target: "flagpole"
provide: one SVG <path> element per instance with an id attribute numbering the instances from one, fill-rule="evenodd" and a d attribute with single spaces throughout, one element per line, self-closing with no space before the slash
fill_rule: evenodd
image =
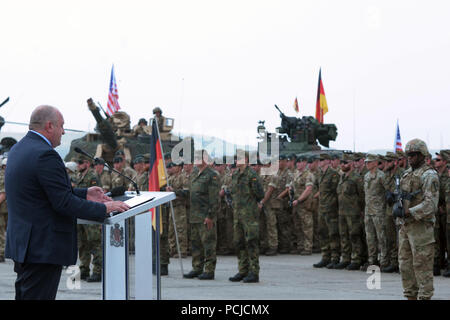
<path id="1" fill-rule="evenodd" d="M 175 236 L 177 248 L 178 256 L 180 264 L 181 274 L 183 278 L 184 273 L 181 254 L 180 249 L 177 231 L 175 218 L 173 208 L 172 201 L 169 202 L 170 206 L 172 219 L 173 221 Z M 164 155 L 162 145 L 162 141 L 161 143 L 159 128 L 158 123 L 154 117 L 153 122 L 154 120 L 156 125 L 160 147 L 163 160 L 163 164 L 164 172 L 166 179 L 166 183 L 168 187 L 169 185 L 167 171 L 165 163 Z"/>

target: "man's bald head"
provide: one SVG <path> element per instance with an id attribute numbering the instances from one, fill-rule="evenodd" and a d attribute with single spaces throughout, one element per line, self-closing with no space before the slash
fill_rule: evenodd
<path id="1" fill-rule="evenodd" d="M 32 130 L 39 131 L 37 130 L 42 130 L 46 127 L 45 126 L 48 121 L 54 123 L 58 120 L 58 116 L 60 113 L 58 109 L 54 107 L 47 105 L 42 105 L 37 107 L 36 108 L 33 112 L 32 112 L 29 125 L 29 129 Z"/>
<path id="2" fill-rule="evenodd" d="M 61 136 L 65 133 L 63 128 L 64 122 L 63 117 L 61 113 L 57 108 L 50 106 L 46 105 L 42 105 L 37 107 L 32 113 L 30 120 L 29 129 L 38 132 L 43 135 L 49 140 L 53 147 L 58 147 L 61 143 Z"/>

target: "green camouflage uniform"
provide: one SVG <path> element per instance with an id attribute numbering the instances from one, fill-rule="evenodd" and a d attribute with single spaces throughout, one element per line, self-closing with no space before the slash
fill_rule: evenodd
<path id="1" fill-rule="evenodd" d="M 260 229 L 259 227 L 260 232 L 259 236 L 260 242 L 260 252 L 262 253 L 266 252 L 269 248 L 268 235 L 268 215 L 270 211 L 268 212 L 267 208 L 267 204 L 266 204 L 260 215 Z M 270 175 L 260 175 L 260 180 L 265 194 L 267 192 L 270 180 Z M 276 251 L 277 245 L 277 237 L 272 242 L 273 247 L 272 248 Z M 273 224 L 273 228 L 276 232 L 276 217 Z"/>
<path id="2" fill-rule="evenodd" d="M 234 213 L 234 239 L 238 257 L 238 268 L 240 274 L 245 275 L 251 272 L 256 275 L 259 275 L 259 216 L 260 214 L 257 203 L 264 198 L 264 192 L 259 178 L 256 172 L 247 165 L 243 170 L 237 169 L 232 176 L 232 189 Z"/>
<path id="3" fill-rule="evenodd" d="M 186 183 L 184 187 L 186 192 L 187 192 L 187 198 L 185 204 L 186 215 L 187 235 L 187 255 L 191 255 L 191 238 L 190 217 L 190 179 L 191 175 L 189 174 L 183 169 L 182 172 L 183 180 Z"/>
<path id="4" fill-rule="evenodd" d="M 303 237 L 299 237 L 298 239 L 302 239 L 303 243 L 299 241 L 297 243 L 297 248 L 300 252 L 305 251 L 312 252 L 313 240 L 313 220 L 314 212 L 313 214 L 314 204 L 313 197 L 316 191 L 314 187 L 315 185 L 315 175 L 308 170 L 304 170 L 304 171 L 297 175 L 292 184 L 294 191 L 294 200 L 297 200 L 306 189 L 308 186 L 312 186 L 312 191 L 310 195 L 306 200 L 294 207 L 294 214 L 299 222 L 300 226 L 299 232 L 303 234 Z"/>
<path id="5" fill-rule="evenodd" d="M 122 176 L 121 176 L 115 172 L 111 172 L 111 188 L 115 188 L 121 186 L 125 187 L 128 190 L 130 188 L 134 189 L 133 184 L 127 179 Z M 137 175 L 136 171 L 129 167 L 124 167 L 121 173 L 126 176 L 130 178 L 134 181 L 136 181 L 136 177 Z"/>
<path id="6" fill-rule="evenodd" d="M 187 255 L 188 244 L 187 235 L 187 229 L 186 204 L 188 193 L 186 189 L 187 182 L 186 177 L 181 171 L 178 173 L 173 175 L 169 175 L 168 183 L 172 188 L 176 196 L 176 199 L 172 201 L 179 244 L 180 248 L 180 252 L 183 256 Z M 173 221 L 172 215 L 170 215 L 169 230 L 169 245 L 171 254 L 177 254 L 176 237 L 174 230 Z"/>
<path id="7" fill-rule="evenodd" d="M 320 243 L 322 255 L 322 259 L 326 261 L 331 259 L 334 262 L 338 262 L 340 257 L 340 243 L 339 234 L 338 211 L 338 202 L 336 190 L 340 177 L 336 170 L 335 171 L 330 165 L 325 172 L 321 176 L 319 182 L 319 223 Z"/>
<path id="8" fill-rule="evenodd" d="M 0 259 L 2 260 L 4 259 L 5 245 L 6 238 L 7 218 L 7 212 L 8 214 L 7 207 L 6 199 L 5 197 L 5 201 L 3 201 L 0 205 Z M 0 168 L 0 193 L 4 193 L 6 197 L 6 195 L 5 191 L 5 187 L 4 170 Z"/>
<path id="9" fill-rule="evenodd" d="M 412 216 L 402 219 L 398 219 L 400 224 L 399 239 L 399 265 L 405 297 L 416 297 L 420 299 L 428 299 L 432 297 L 434 291 L 433 284 L 434 234 L 435 214 L 438 208 L 439 192 L 439 178 L 435 171 L 424 163 L 420 168 L 413 170 L 410 168 L 405 171 L 400 181 L 401 191 L 410 193 L 420 190 L 420 192 L 409 201 L 405 199 L 404 204 L 405 211 L 408 207 Z"/>
<path id="10" fill-rule="evenodd" d="M 229 207 L 226 202 L 226 196 L 222 197 L 222 199 L 219 195 L 219 207 L 217 217 L 217 254 L 229 254 L 234 252 L 233 233 L 233 208 Z M 231 170 L 226 169 L 220 177 L 220 182 L 221 188 L 225 191 L 231 191 L 231 186 L 232 174 Z"/>
<path id="11" fill-rule="evenodd" d="M 380 252 L 380 263 L 381 267 L 387 266 L 386 234 L 385 229 L 385 218 L 386 206 L 385 191 L 383 183 L 384 179 L 384 173 L 377 168 L 374 174 L 367 172 L 364 178 L 365 208 L 365 228 L 368 250 L 368 261 L 369 265 L 377 264 L 378 248 Z"/>
<path id="12" fill-rule="evenodd" d="M 313 213 L 313 252 L 317 252 L 315 253 L 321 252 L 320 246 L 319 223 L 319 211 L 318 207 L 319 203 L 319 198 L 315 198 L 313 197 L 311 210 Z M 321 170 L 317 169 L 315 171 L 311 171 L 312 175 L 313 174 L 315 179 L 313 191 L 313 196 L 319 191 L 319 182 L 321 175 L 320 171 Z"/>
<path id="13" fill-rule="evenodd" d="M 218 199 L 217 195 L 219 190 L 219 183 L 220 179 L 216 172 L 207 166 L 200 174 L 198 168 L 194 168 L 191 175 L 190 184 L 190 218 L 192 253 L 192 263 L 193 271 L 197 272 L 214 273 L 216 264 L 217 220 Z M 213 228 L 209 231 L 204 223 L 205 218 L 213 219 L 214 223 Z"/>
<path id="14" fill-rule="evenodd" d="M 79 251 L 80 267 L 80 273 L 90 274 L 91 253 L 93 256 L 92 265 L 93 263 L 93 274 L 101 274 L 102 268 L 102 231 L 101 226 L 97 225 L 77 224 L 78 234 Z M 96 174 L 94 170 L 88 167 L 84 173 L 78 172 L 76 179 L 77 183 L 76 187 L 81 188 L 88 188 L 94 186 L 99 186 L 99 182 Z"/>
<path id="15" fill-rule="evenodd" d="M 361 220 L 361 212 L 364 201 L 364 192 L 361 180 L 363 180 L 358 173 L 353 170 L 352 171 L 341 175 L 337 189 L 339 208 L 339 226 L 341 245 L 341 250 L 342 262 L 350 262 L 356 264 L 362 264 L 361 254 L 362 250 L 361 231 L 362 227 Z"/>
<path id="16" fill-rule="evenodd" d="M 278 236 L 278 247 L 280 253 L 289 253 L 291 250 L 293 229 L 292 210 L 288 205 L 288 201 L 286 198 L 279 200 L 275 198 L 272 204 L 273 206 L 278 202 L 277 216 Z M 291 182 L 292 178 L 288 169 L 287 168 L 283 170 L 279 170 L 278 175 L 278 179 L 277 190 L 274 190 L 275 196 L 276 197 L 288 187 Z"/>
<path id="17" fill-rule="evenodd" d="M 264 178 L 267 188 L 264 192 L 267 192 L 269 187 L 273 187 L 274 189 L 271 196 L 264 205 L 263 213 L 265 217 L 266 226 L 267 244 L 269 249 L 276 250 L 278 249 L 278 226 L 277 228 L 278 213 L 282 207 L 282 202 L 275 198 L 282 192 L 282 188 L 278 186 L 280 178 L 278 174 L 279 172 L 275 175 L 265 175 Z"/>
<path id="18" fill-rule="evenodd" d="M 450 179 L 447 179 L 445 192 L 446 206 L 447 221 L 446 222 L 447 228 L 447 232 L 446 236 L 447 240 L 447 270 L 450 270 Z"/>
<path id="19" fill-rule="evenodd" d="M 397 267 L 398 265 L 398 248 L 397 241 L 398 243 L 397 229 L 393 215 L 393 205 L 389 205 L 389 203 L 386 203 L 385 224 L 386 246 L 386 264 Z M 394 170 L 386 171 L 383 181 L 383 185 L 386 192 L 388 191 L 392 193 L 395 191 L 395 178 L 398 177 L 400 178 L 403 172 L 403 169 L 398 167 L 398 168 Z"/>

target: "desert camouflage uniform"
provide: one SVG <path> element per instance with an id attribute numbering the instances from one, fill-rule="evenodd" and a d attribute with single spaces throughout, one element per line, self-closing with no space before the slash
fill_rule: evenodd
<path id="1" fill-rule="evenodd" d="M 368 250 L 368 260 L 369 266 L 378 263 L 378 249 L 380 252 L 380 263 L 381 267 L 387 266 L 386 234 L 385 229 L 385 218 L 386 206 L 385 191 L 383 183 L 384 177 L 384 173 L 377 168 L 374 174 L 367 172 L 364 178 L 365 206 L 365 228 Z"/>
<path id="2" fill-rule="evenodd" d="M 339 208 L 339 225 L 341 248 L 342 262 L 350 262 L 358 265 L 362 263 L 361 255 L 362 249 L 361 228 L 362 230 L 361 217 L 361 212 L 364 201 L 364 193 L 363 186 L 361 181 L 362 179 L 358 173 L 353 170 L 347 174 L 343 173 L 341 176 L 337 189 Z"/>
<path id="3" fill-rule="evenodd" d="M 440 184 L 439 197 L 439 203 L 438 210 L 436 214 L 435 235 L 435 252 L 434 265 L 440 269 L 445 267 L 446 260 L 445 258 L 445 254 L 448 249 L 446 241 L 447 237 L 446 235 L 447 216 L 447 211 L 448 207 L 446 203 L 446 190 L 448 182 L 450 179 L 447 168 L 444 168 L 444 171 L 438 175 Z"/>
<path id="4" fill-rule="evenodd" d="M 77 224 L 80 267 L 80 273 L 89 275 L 90 271 L 91 255 L 92 253 L 93 257 L 92 263 L 93 265 L 93 274 L 101 274 L 102 268 L 102 231 L 101 226 L 97 225 Z M 76 187 L 81 188 L 87 188 L 100 185 L 94 170 L 88 167 L 84 173 L 78 172 L 76 179 L 77 183 Z"/>
<path id="5" fill-rule="evenodd" d="M 187 238 L 187 232 L 188 224 L 187 226 L 186 207 L 186 202 L 188 194 L 186 187 L 187 183 L 186 176 L 181 172 L 169 176 L 168 180 L 168 184 L 173 188 L 173 192 L 175 192 L 176 198 L 175 200 L 172 200 L 172 204 L 174 212 L 175 219 L 180 250 L 182 256 L 186 256 L 187 254 L 188 243 Z M 171 254 L 177 254 L 176 239 L 173 223 L 172 215 L 170 215 L 169 230 L 169 242 L 170 250 Z"/>
<path id="6" fill-rule="evenodd" d="M 264 198 L 264 192 L 257 173 L 247 165 L 243 170 L 237 169 L 232 176 L 232 183 L 231 185 L 233 198 L 234 216 L 234 237 L 235 245 L 238 256 L 238 267 L 240 275 L 245 275 L 251 272 L 256 275 L 259 275 L 259 216 L 260 214 L 257 203 Z"/>
<path id="7" fill-rule="evenodd" d="M 314 187 L 315 185 L 315 178 L 314 174 L 310 171 L 306 169 L 298 175 L 294 180 L 292 184 L 294 191 L 294 200 L 297 200 L 306 189 L 308 186 L 312 186 L 312 191 L 310 195 L 306 200 L 294 207 L 294 214 L 297 218 L 301 227 L 300 231 L 304 236 L 296 239 L 302 239 L 303 243 L 297 242 L 297 248 L 300 252 L 303 251 L 312 252 L 313 242 L 313 214 L 314 204 L 313 197 L 316 191 Z"/>
<path id="8" fill-rule="evenodd" d="M 397 229 L 393 215 L 393 206 L 386 202 L 385 224 L 386 246 L 386 264 L 396 267 L 398 266 L 398 242 Z M 383 184 L 385 191 L 393 193 L 395 190 L 395 177 L 401 178 L 403 171 L 403 169 L 399 167 L 394 170 L 384 172 Z"/>
<path id="9" fill-rule="evenodd" d="M 190 219 L 192 252 L 192 266 L 194 272 L 215 273 L 216 260 L 217 224 L 218 195 L 219 187 L 219 178 L 213 169 L 207 167 L 200 173 L 196 167 L 192 172 L 190 182 Z M 205 218 L 213 219 L 214 223 L 212 230 L 208 230 L 204 223 Z"/>
<path id="10" fill-rule="evenodd" d="M 111 175 L 109 171 L 105 170 L 103 170 L 101 174 L 99 174 L 96 172 L 95 171 L 98 180 L 100 183 L 99 187 L 100 186 L 106 192 L 110 191 L 111 189 Z"/>
<path id="11" fill-rule="evenodd" d="M 7 212 L 7 208 L 6 197 L 5 200 L 0 205 L 0 260 L 4 260 L 5 244 L 6 238 L 7 218 L 8 210 Z M 0 168 L 0 193 L 2 193 L 6 195 L 5 191 L 5 187 L 4 170 Z"/>
<path id="12" fill-rule="evenodd" d="M 325 172 L 321 176 L 319 182 L 319 223 L 320 243 L 322 255 L 322 260 L 327 261 L 339 262 L 340 254 L 340 245 L 338 221 L 338 201 L 336 191 L 339 180 L 339 176 L 336 170 L 335 171 L 330 165 Z"/>
<path id="13" fill-rule="evenodd" d="M 450 179 L 447 179 L 445 191 L 446 207 L 447 220 L 446 223 L 447 229 L 446 227 L 447 232 L 446 236 L 447 240 L 447 270 L 450 271 Z"/>
<path id="14" fill-rule="evenodd" d="M 271 200 L 269 199 L 265 205 L 260 215 L 260 252 L 264 252 L 270 249 L 277 250 L 278 244 L 277 229 L 276 218 L 275 213 L 271 207 Z M 269 186 L 270 181 L 272 177 L 271 175 L 260 175 L 261 182 L 263 187 L 264 193 L 267 193 Z"/>
<path id="15" fill-rule="evenodd" d="M 424 163 L 421 167 L 414 170 L 410 168 L 405 171 L 400 181 L 401 191 L 410 193 L 420 190 L 419 194 L 416 195 L 409 201 L 405 199 L 404 204 L 405 211 L 408 207 L 412 216 L 402 219 L 398 219 L 400 223 L 399 240 L 399 265 L 401 274 L 405 297 L 416 297 L 420 299 L 428 299 L 432 297 L 434 291 L 433 284 L 434 234 L 435 214 L 438 208 L 439 192 L 439 178 L 435 171 Z"/>
<path id="16" fill-rule="evenodd" d="M 121 176 L 114 172 L 112 172 L 111 175 L 111 188 L 120 187 L 118 186 L 123 186 L 128 190 L 129 188 L 134 189 L 133 184 L 127 179 Z M 135 181 L 136 181 L 136 177 L 137 175 L 136 171 L 129 167 L 124 167 L 121 173 Z"/>
<path id="17" fill-rule="evenodd" d="M 320 244 L 319 221 L 319 198 L 315 198 L 313 197 L 312 202 L 312 206 L 311 210 L 313 213 L 313 252 L 317 253 L 321 253 Z M 311 171 L 311 172 L 314 176 L 315 179 L 313 191 L 313 196 L 319 191 L 319 183 L 321 175 L 321 171 L 317 168 L 315 171 Z"/>

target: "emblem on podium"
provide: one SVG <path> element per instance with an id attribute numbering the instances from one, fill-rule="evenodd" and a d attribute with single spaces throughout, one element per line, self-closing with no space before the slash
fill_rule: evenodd
<path id="1" fill-rule="evenodd" d="M 123 231 L 124 233 L 123 227 L 119 227 L 121 226 L 117 223 L 113 225 L 115 226 L 111 226 L 110 237 L 110 245 L 116 247 L 123 247 L 124 245 L 124 236 Z"/>

